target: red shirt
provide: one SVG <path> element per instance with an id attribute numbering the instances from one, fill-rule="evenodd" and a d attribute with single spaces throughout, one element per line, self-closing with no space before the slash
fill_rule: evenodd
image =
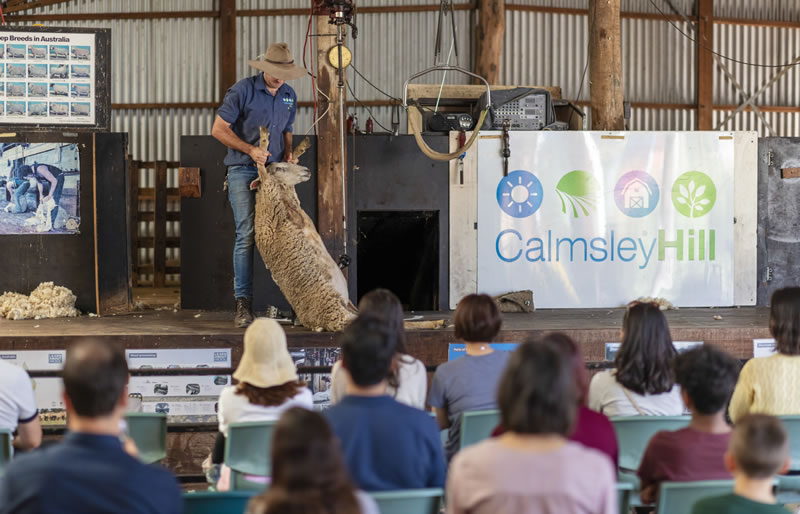
<path id="1" fill-rule="evenodd" d="M 641 488 L 667 481 L 686 481 L 730 479 L 731 475 L 725 467 L 723 457 L 728 447 L 730 437 L 730 433 L 714 434 L 695 430 L 689 427 L 680 430 L 658 432 L 652 437 L 644 454 L 637 473 L 641 480 Z"/>
<path id="2" fill-rule="evenodd" d="M 585 406 L 581 405 L 577 412 L 575 428 L 569 439 L 590 448 L 596 449 L 607 455 L 612 461 L 615 468 L 617 468 L 619 455 L 618 444 L 615 432 L 613 426 L 607 417 L 601 413 L 592 410 Z M 506 431 L 502 426 L 497 426 L 492 434 L 493 438 L 502 434 Z"/>

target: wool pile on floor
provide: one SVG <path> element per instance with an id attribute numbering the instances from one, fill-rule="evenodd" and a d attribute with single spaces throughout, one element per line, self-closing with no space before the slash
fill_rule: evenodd
<path id="1" fill-rule="evenodd" d="M 22 294 L 10 292 L 5 292 L 0 298 L 0 317 L 11 320 L 40 319 L 67 317 L 75 317 L 81 315 L 75 307 L 76 297 L 70 289 L 61 286 L 57 286 L 52 282 L 43 282 L 28 296 Z"/>

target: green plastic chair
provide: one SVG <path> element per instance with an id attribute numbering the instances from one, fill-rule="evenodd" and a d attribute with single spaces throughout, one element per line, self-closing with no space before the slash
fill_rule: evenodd
<path id="1" fill-rule="evenodd" d="M 0 477 L 4 474 L 6 468 L 10 462 L 14 454 L 13 443 L 13 435 L 11 431 L 7 429 L 0 429 Z"/>
<path id="2" fill-rule="evenodd" d="M 166 457 L 167 453 L 167 418 L 165 414 L 159 413 L 140 413 L 126 413 L 125 419 L 128 429 L 128 434 L 133 440 L 139 451 L 141 461 L 147 464 L 155 463 Z"/>
<path id="3" fill-rule="evenodd" d="M 255 491 L 234 491 L 232 492 L 191 492 L 183 494 L 184 502 L 184 514 L 241 514 L 245 512 L 248 503 L 251 497 L 255 495 Z"/>
<path id="4" fill-rule="evenodd" d="M 373 492 L 369 494 L 376 502 L 379 508 L 380 514 L 438 514 L 441 504 L 444 491 L 440 488 L 430 488 L 426 489 L 400 490 L 395 491 Z"/>
<path id="5" fill-rule="evenodd" d="M 710 480 L 708 481 L 682 482 L 662 482 L 660 487 L 656 511 L 657 514 L 690 513 L 695 503 L 700 500 L 705 498 L 730 494 L 733 489 L 734 480 Z"/>
<path id="6" fill-rule="evenodd" d="M 470 445 L 475 444 L 490 437 L 492 432 L 500 422 L 500 412 L 496 409 L 491 410 L 467 411 L 462 414 L 460 434 L 460 448 L 462 449 Z"/>
<path id="7" fill-rule="evenodd" d="M 271 448 L 273 431 L 276 421 L 260 422 L 236 423 L 229 425 L 229 431 L 226 440 L 224 461 L 227 466 L 231 468 L 231 490 L 261 490 L 265 489 L 265 483 L 248 480 L 245 475 L 264 477 L 269 477 L 271 473 Z"/>
<path id="8" fill-rule="evenodd" d="M 633 484 L 626 482 L 618 482 L 616 485 L 616 489 L 618 497 L 619 514 L 629 514 L 631 507 L 631 498 L 633 490 Z"/>
<path id="9" fill-rule="evenodd" d="M 778 417 L 784 425 L 789 437 L 789 454 L 791 461 L 790 469 L 794 472 L 800 472 L 800 415 L 785 415 Z M 800 503 L 800 475 L 779 475 L 777 478 L 777 498 L 780 503 Z"/>
<path id="10" fill-rule="evenodd" d="M 619 465 L 620 469 L 633 471 L 637 470 L 645 450 L 649 441 L 654 434 L 663 430 L 673 431 L 686 427 L 690 420 L 690 416 L 632 416 L 630 417 L 613 417 L 609 419 L 614 426 L 619 446 Z"/>

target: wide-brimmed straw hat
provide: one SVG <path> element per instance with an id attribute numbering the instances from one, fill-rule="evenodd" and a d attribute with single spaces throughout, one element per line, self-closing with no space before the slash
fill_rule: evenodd
<path id="1" fill-rule="evenodd" d="M 290 80 L 300 78 L 308 73 L 305 69 L 294 64 L 294 59 L 290 50 L 286 43 L 273 43 L 258 60 L 249 60 L 247 64 L 269 75 L 282 80 Z"/>
<path id="2" fill-rule="evenodd" d="M 232 376 L 239 381 L 247 383 L 257 387 L 264 388 L 285 384 L 285 383 L 299 380 L 295 365 L 287 348 L 286 336 L 280 325 L 272 319 L 258 318 L 246 330 L 244 338 L 244 350 L 240 363 Z"/>

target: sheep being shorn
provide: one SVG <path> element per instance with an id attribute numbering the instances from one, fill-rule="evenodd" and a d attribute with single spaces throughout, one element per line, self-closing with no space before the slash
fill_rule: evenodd
<path id="1" fill-rule="evenodd" d="M 260 183 L 257 188 L 255 214 L 255 241 L 262 258 L 280 289 L 304 326 L 315 330 L 340 331 L 356 316 L 356 309 L 349 300 L 347 283 L 341 271 L 328 252 L 312 221 L 302 209 L 294 185 L 307 181 L 311 176 L 308 168 L 288 163 L 272 163 L 266 167 L 258 165 Z M 268 139 L 268 131 L 261 127 L 261 147 L 265 149 Z"/>

